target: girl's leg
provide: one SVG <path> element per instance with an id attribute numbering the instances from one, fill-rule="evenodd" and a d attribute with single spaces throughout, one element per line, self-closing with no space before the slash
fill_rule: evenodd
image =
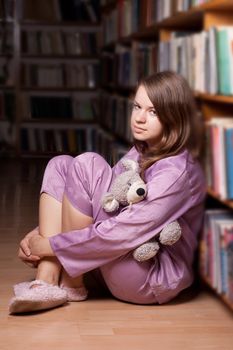
<path id="1" fill-rule="evenodd" d="M 102 218 L 108 216 L 101 208 L 100 204 L 102 195 L 108 190 L 112 177 L 112 173 L 111 169 L 105 160 L 97 154 L 88 152 L 74 158 L 69 156 L 59 156 L 51 159 L 46 168 L 43 180 L 41 191 L 39 214 L 39 230 L 41 235 L 48 237 L 63 232 L 81 229 L 89 225 L 101 214 Z M 58 284 L 61 270 L 60 264 L 56 258 L 46 258 L 40 262 L 36 278 L 52 284 Z M 64 271 L 61 284 L 72 287 L 79 287 L 82 283 L 82 277 L 75 279 L 71 279 Z"/>
<path id="2" fill-rule="evenodd" d="M 93 218 L 82 213 L 73 207 L 69 201 L 66 195 L 64 195 L 62 203 L 62 232 L 67 232 L 71 230 L 80 229 L 84 228 L 88 226 L 93 223 Z M 84 286 L 83 280 L 83 276 L 79 276 L 76 278 L 72 278 L 66 273 L 64 269 L 62 270 L 61 279 L 61 285 L 71 288 L 79 288 Z"/>
<path id="3" fill-rule="evenodd" d="M 143 262 L 139 262 L 134 259 L 131 251 L 129 253 L 101 267 L 100 269 L 105 282 L 112 295 L 119 299 L 123 301 L 139 304 L 154 304 L 158 302 L 155 295 L 153 290 L 150 284 L 151 276 L 158 267 L 157 258 L 153 259 Z"/>
<path id="4" fill-rule="evenodd" d="M 59 156 L 52 159 L 49 163 L 45 172 L 41 191 L 40 210 L 40 219 L 39 228 L 42 235 L 48 237 L 61 232 L 81 229 L 89 225 L 102 213 L 102 218 L 109 216 L 101 210 L 101 197 L 108 189 L 110 185 L 112 177 L 112 172 L 110 167 L 104 159 L 97 154 L 88 152 L 74 158 L 69 156 Z M 61 266 L 55 258 L 50 259 L 44 259 L 39 266 L 37 278 L 50 283 L 58 283 Z M 82 283 L 82 277 L 72 280 L 64 272 L 61 283 L 71 287 L 79 287 Z"/>
<path id="5" fill-rule="evenodd" d="M 90 217 L 85 215 L 73 208 L 64 195 L 63 203 L 61 203 L 46 193 L 42 193 L 40 198 L 39 215 L 39 222 L 40 234 L 45 237 L 50 237 L 61 232 L 77 229 L 81 229 L 90 225 L 94 220 Z M 54 256 L 50 258 L 45 258 L 39 263 L 37 272 L 36 279 L 41 280 L 54 285 L 58 285 L 61 270 L 61 266 L 59 262 Z M 66 274 L 63 269 L 63 274 L 62 283 L 70 287 L 79 287 L 82 283 L 82 277 L 75 279 L 73 279 Z"/>
<path id="6" fill-rule="evenodd" d="M 66 178 L 73 161 L 73 158 L 68 156 L 60 156 L 52 159 L 49 163 L 44 175 L 42 189 L 42 193 L 40 198 L 39 213 L 39 230 L 41 235 L 45 237 L 50 237 L 61 232 L 64 232 L 75 229 L 81 229 L 91 224 L 93 220 L 91 217 L 87 216 L 76 210 L 71 206 L 64 195 L 64 191 L 66 182 Z M 37 272 L 36 279 L 41 280 L 54 285 L 58 285 L 61 271 L 61 266 L 59 262 L 56 258 L 52 257 L 53 258 L 45 258 L 39 263 Z M 62 273 L 63 276 L 62 281 L 63 285 L 72 286 L 77 286 L 81 285 L 82 278 L 76 279 L 71 279 L 67 274 Z M 51 183 L 56 183 L 51 188 Z"/>
<path id="7" fill-rule="evenodd" d="M 69 168 L 67 175 L 66 182 L 62 204 L 62 232 L 68 232 L 68 231 L 81 229 L 86 227 L 93 223 L 98 218 L 108 218 L 108 214 L 103 211 L 101 207 L 101 197 L 109 188 L 112 177 L 112 170 L 106 161 L 99 155 L 95 153 L 87 152 L 73 159 L 72 163 Z M 69 287 L 78 287 L 83 285 L 83 279 L 81 275 L 72 280 L 63 269 L 61 284 L 64 284 Z"/>
<path id="8" fill-rule="evenodd" d="M 68 156 L 60 156 L 52 159 L 49 163 L 45 172 L 41 191 L 39 217 L 39 230 L 42 235 L 48 237 L 61 232 L 62 229 L 82 228 L 88 225 L 92 222 L 92 218 L 76 210 L 76 218 L 74 219 L 72 215 L 66 214 L 66 201 L 64 198 L 64 225 L 62 225 L 62 203 L 66 181 L 67 172 L 73 161 L 73 158 Z M 16 313 L 32 311 L 51 308 L 63 304 L 67 299 L 66 292 L 57 286 L 61 269 L 59 262 L 54 258 L 50 259 L 43 259 L 39 264 L 36 281 L 29 283 L 23 283 L 19 284 L 14 287 L 16 296 L 10 301 L 9 313 Z M 69 213 L 72 213 L 72 205 L 69 209 Z M 69 280 L 67 275 L 66 281 L 68 284 Z"/>
<path id="9" fill-rule="evenodd" d="M 40 197 L 39 210 L 39 230 L 41 235 L 45 237 L 49 237 L 58 233 L 61 232 L 61 218 L 62 206 L 60 202 L 46 193 L 42 193 Z M 36 280 L 41 280 L 50 284 L 54 285 L 58 285 L 61 268 L 61 266 L 57 259 L 53 257 L 49 258 L 45 258 L 39 262 L 36 276 Z M 36 285 L 32 286 L 36 288 Z"/>

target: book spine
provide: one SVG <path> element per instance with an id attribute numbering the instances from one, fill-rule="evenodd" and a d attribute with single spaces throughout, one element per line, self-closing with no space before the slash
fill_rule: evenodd
<path id="1" fill-rule="evenodd" d="M 228 197 L 229 199 L 233 199 L 233 128 L 228 128 L 225 130 L 226 154 L 226 162 L 227 182 L 227 189 Z"/>

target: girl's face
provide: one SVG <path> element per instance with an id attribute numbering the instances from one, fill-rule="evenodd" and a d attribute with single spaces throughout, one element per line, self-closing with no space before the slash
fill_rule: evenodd
<path id="1" fill-rule="evenodd" d="M 162 135 L 162 129 L 163 131 L 162 125 L 155 111 L 154 107 L 147 94 L 145 87 L 142 84 L 138 89 L 134 100 L 132 113 L 131 118 L 131 127 L 132 133 L 134 138 L 139 141 L 143 141 L 147 143 L 148 147 L 155 145 L 160 139 Z"/>

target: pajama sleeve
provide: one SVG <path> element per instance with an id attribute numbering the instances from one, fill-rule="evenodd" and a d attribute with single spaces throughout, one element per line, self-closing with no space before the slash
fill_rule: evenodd
<path id="1" fill-rule="evenodd" d="M 141 202 L 128 207 L 123 208 L 119 214 L 103 221 L 99 221 L 86 228 L 59 234 L 50 238 L 50 244 L 55 254 L 69 275 L 74 277 L 82 274 L 99 267 L 127 253 L 153 237 L 168 223 L 181 217 L 193 205 L 189 179 L 186 170 L 172 167 L 157 172 L 148 183 L 148 194 L 146 199 Z"/>

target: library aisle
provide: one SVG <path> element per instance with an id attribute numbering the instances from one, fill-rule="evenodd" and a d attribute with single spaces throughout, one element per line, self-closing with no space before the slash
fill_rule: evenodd
<path id="1" fill-rule="evenodd" d="M 87 350 L 121 349 L 128 350 L 156 349 L 157 345 L 163 349 L 202 349 L 231 350 L 233 342 L 233 322 L 232 313 L 222 301 L 213 293 L 205 287 L 185 291 L 172 302 L 164 305 L 156 305 L 142 306 L 121 302 L 109 296 L 103 296 L 99 293 L 91 293 L 91 297 L 87 301 L 78 303 L 71 303 L 53 310 L 21 316 L 8 316 L 8 303 L 12 295 L 12 285 L 18 282 L 32 279 L 34 275 L 34 270 L 20 262 L 16 256 L 18 244 L 24 234 L 37 225 L 38 195 L 43 171 L 47 161 L 25 159 L 21 162 L 14 160 L 6 160 L 0 174 L 0 190 L 1 194 L 0 211 L 1 220 L 0 225 L 0 274 L 1 278 L 0 293 L 0 346 L 1 350 L 15 349 L 20 350 L 66 350 L 74 350 L 78 349 Z"/>

